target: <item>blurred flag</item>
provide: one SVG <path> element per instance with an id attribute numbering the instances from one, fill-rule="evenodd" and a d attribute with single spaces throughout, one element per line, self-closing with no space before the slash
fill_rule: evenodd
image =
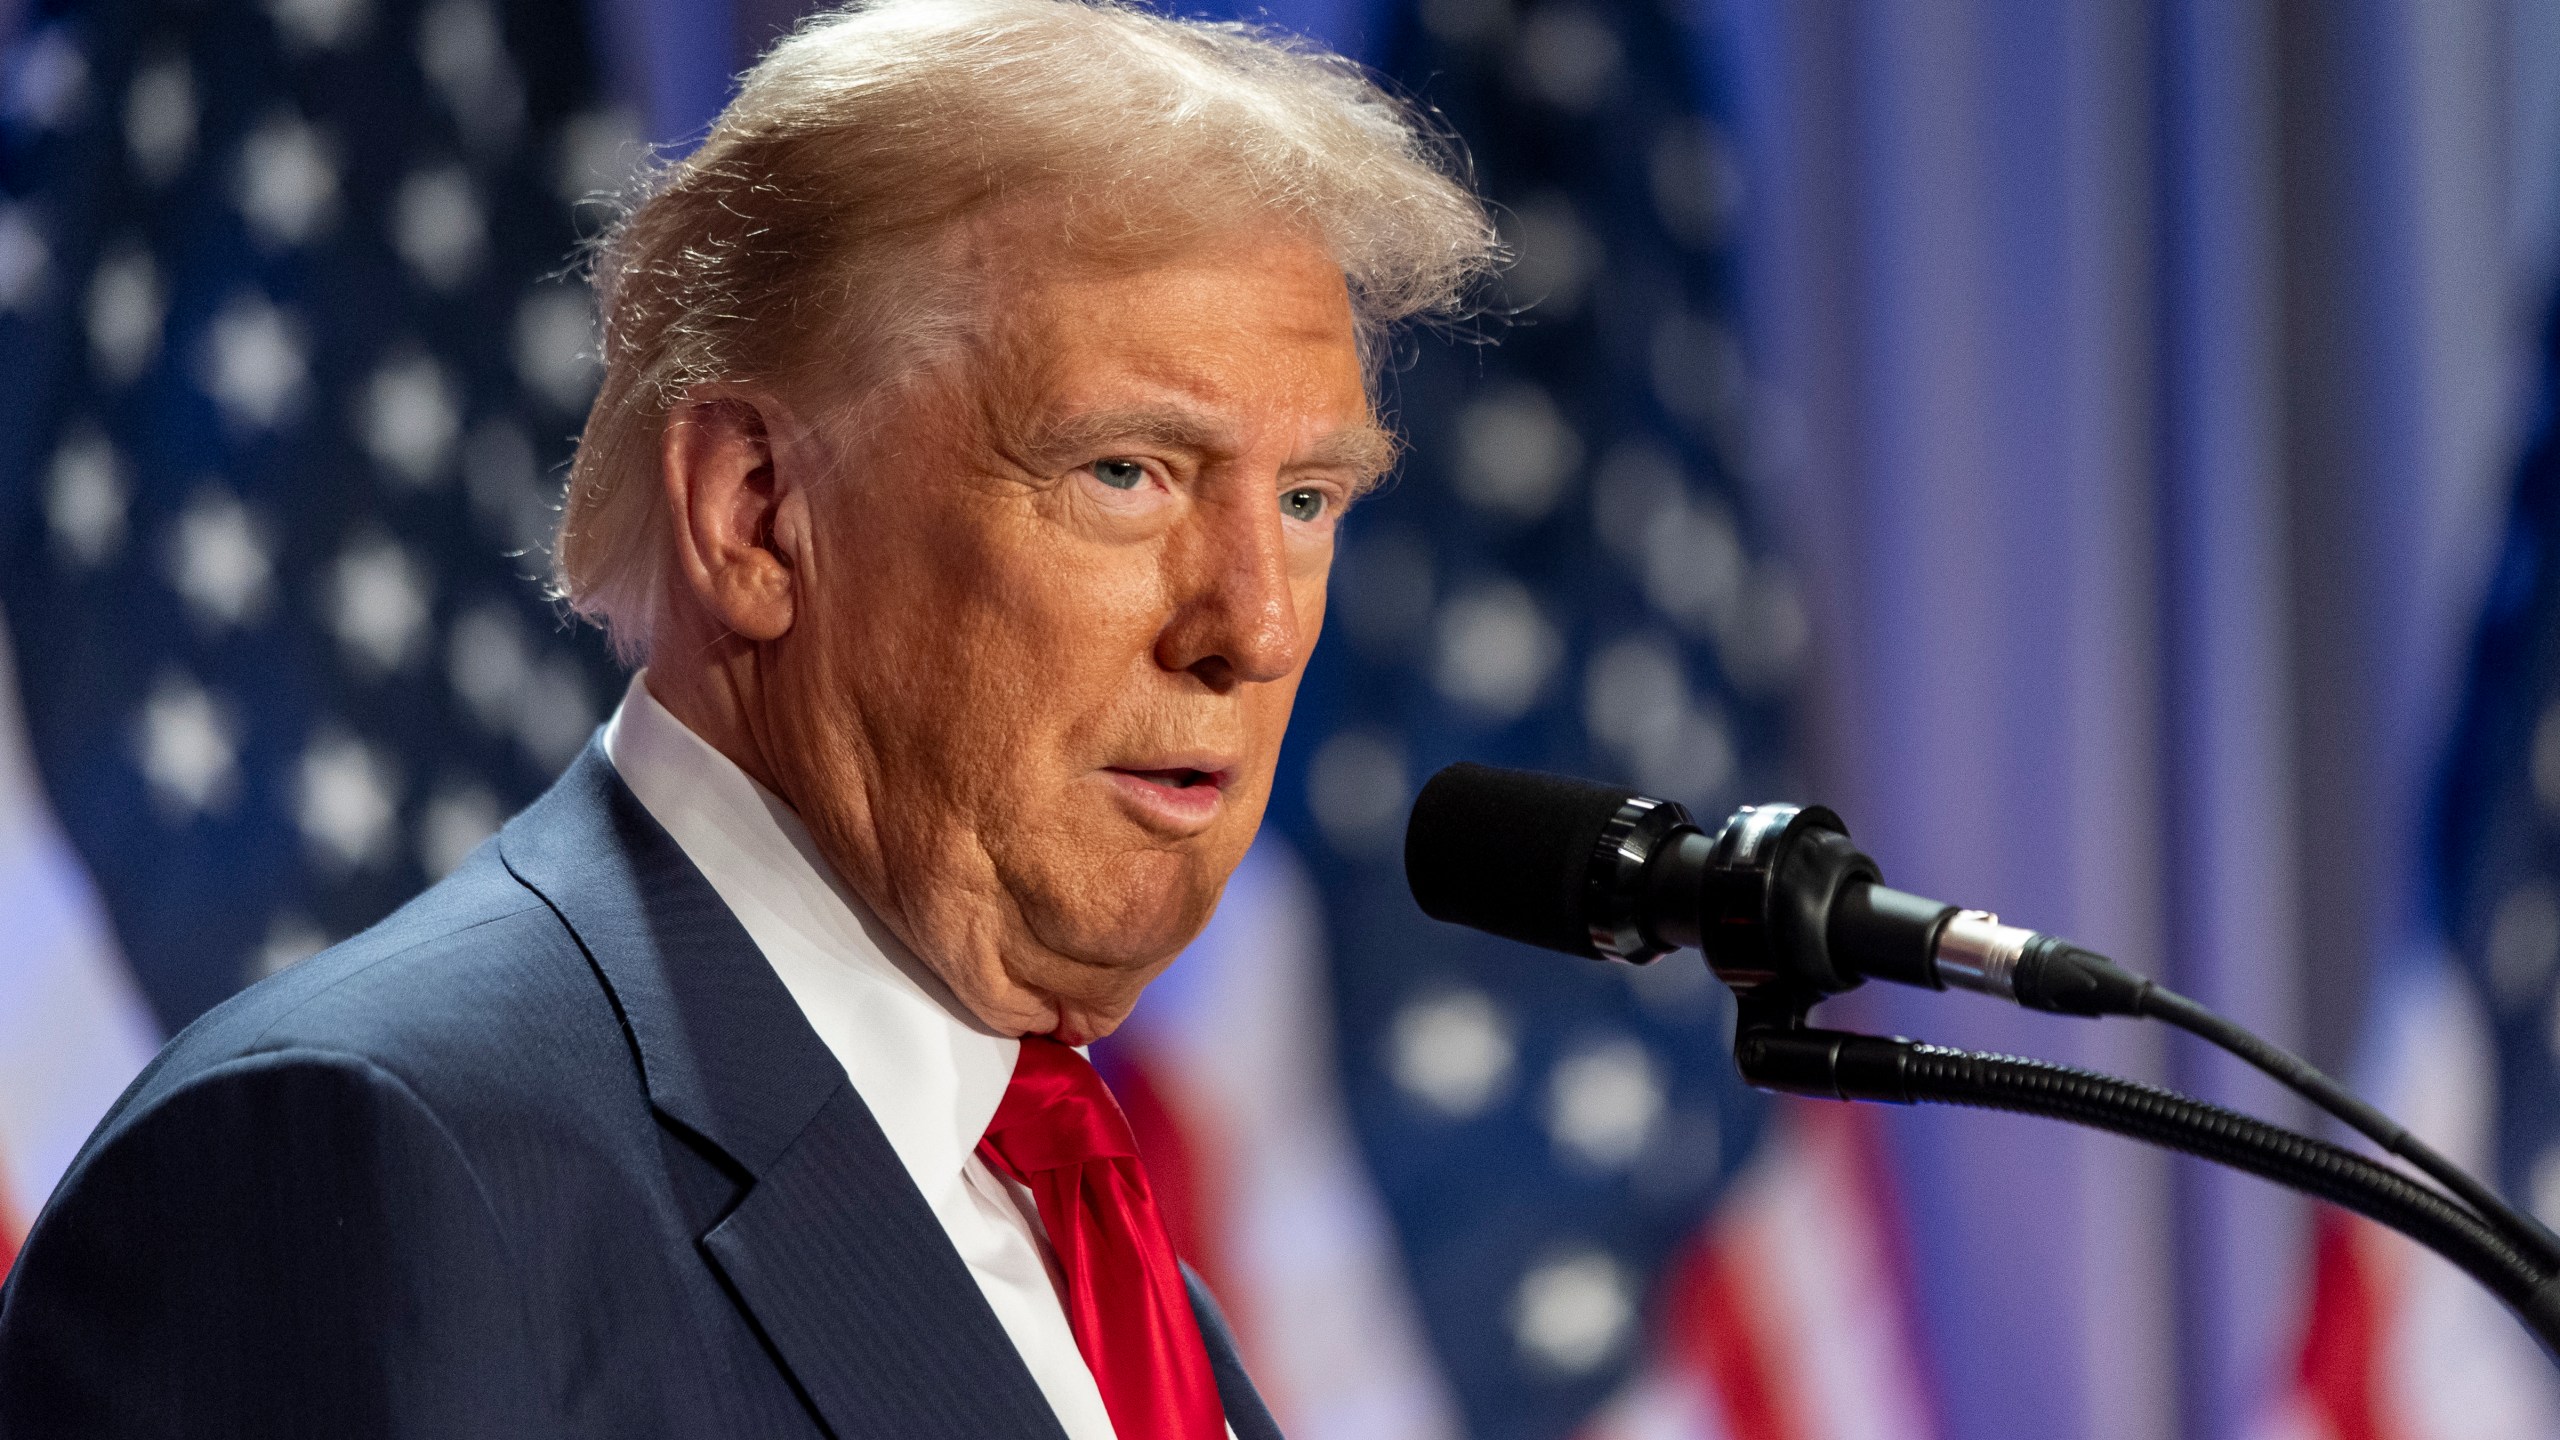
<path id="1" fill-rule="evenodd" d="M 2484 609 L 2446 768 L 2431 887 L 2446 952 L 2409 958 L 2377 985 L 2363 1087 L 2389 1112 L 2550 1223 L 2560 1223 L 2560 880 L 2560 409 L 2560 309 L 2547 324 L 2531 442 L 2518 476 L 2503 549 Z M 2303 1344 L 2266 1440 L 2544 1440 L 2560 1433 L 2560 1386 L 2539 1347 L 2492 1298 L 2447 1264 L 2382 1228 L 2329 1211 L 2320 1214 Z"/>
<path id="2" fill-rule="evenodd" d="M 615 681 L 593 638 L 569 634 L 533 585 L 553 484 L 592 389 L 590 304 L 563 272 L 575 249 L 574 204 L 637 159 L 621 125 L 593 107 L 579 0 L 59 0 L 33 7 L 0 81 L 0 605 L 15 644 L 27 756 L 0 751 L 0 1053 L 0 1147 L 18 1223 L 142 1057 L 156 1028 L 124 998 L 137 983 L 159 1025 L 175 1029 L 256 976 L 370 923 L 460 858 L 582 745 Z"/>
<path id="3" fill-rule="evenodd" d="M 1736 804 L 1794 795 L 1786 716 L 1806 620 L 1741 481 L 1750 400 L 1734 325 L 1736 164 L 1677 6 L 1420 0 L 1389 68 L 1463 136 L 1518 256 L 1498 313 L 1397 355 L 1386 396 L 1414 449 L 1400 476 L 1347 521 L 1326 641 L 1308 675 L 1265 835 L 1209 932 L 1103 1051 L 1195 1258 L 1225 1298 L 1284 1427 L 1300 1440 L 1467 1435 L 1482 1440 L 1926 1437 L 1937 1428 L 1912 1360 L 1889 1203 L 1863 1123 L 1841 1108 L 1775 1109 L 1739 1086 L 1729 1054 L 1730 1000 L 1692 955 L 1637 969 L 1575 962 L 1427 922 L 1407 894 L 1398 850 L 1410 796 L 1434 768 L 1464 758 L 1623 779 L 1717 821 Z"/>
<path id="4" fill-rule="evenodd" d="M 97 1120 L 158 1047 L 158 1029 L 126 971 L 88 878 L 51 819 L 26 751 L 5 638 L 0 638 L 0 938 L 0 1072 L 0 1274 L 6 1274 L 27 1227 Z"/>

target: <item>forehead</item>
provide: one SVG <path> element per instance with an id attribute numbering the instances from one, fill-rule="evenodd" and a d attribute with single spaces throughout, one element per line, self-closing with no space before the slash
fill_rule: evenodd
<path id="1" fill-rule="evenodd" d="M 1141 265 L 1045 264 L 1028 267 L 990 290 L 987 311 L 991 387 L 1010 408 L 1027 407 L 1051 417 L 1087 408 L 1178 402 L 1232 412 L 1236 421 L 1337 427 L 1368 422 L 1369 408 L 1349 292 L 1339 267 L 1316 244 L 1292 239 L 1236 239 Z"/>

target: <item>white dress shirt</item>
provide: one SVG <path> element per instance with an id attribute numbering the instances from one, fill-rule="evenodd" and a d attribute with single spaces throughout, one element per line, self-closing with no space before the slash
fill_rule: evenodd
<path id="1" fill-rule="evenodd" d="M 792 809 L 669 713 L 647 690 L 644 671 L 635 677 L 603 736 L 606 753 L 624 781 L 698 868 L 754 941 L 848 1077 L 935 1214 L 1072 1440 L 1114 1440 L 1113 1426 L 1065 1316 L 1054 1259 L 1028 1191 L 995 1173 L 974 1153 L 1010 1082 L 1020 1044 L 977 1023 L 835 874 Z"/>

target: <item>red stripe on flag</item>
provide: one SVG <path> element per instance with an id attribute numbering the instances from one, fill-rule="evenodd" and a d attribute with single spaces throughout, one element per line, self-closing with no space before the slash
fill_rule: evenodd
<path id="1" fill-rule="evenodd" d="M 2383 1318 L 2388 1304 L 2368 1251 L 2359 1242 L 2359 1220 L 2325 1207 L 2316 1220 L 2311 1302 L 2297 1374 L 2303 1404 L 2335 1440 L 2398 1440 L 2381 1412 L 2379 1371 Z"/>
<path id="2" fill-rule="evenodd" d="M 1901 1363 L 1916 1392 L 1912 1396 L 1932 1422 L 1933 1435 L 1951 1435 L 1943 1397 L 1920 1350 L 1911 1318 L 1920 1314 L 1917 1264 L 1904 1220 L 1907 1215 L 1877 1113 L 1865 1106 L 1792 1098 L 1781 1103 L 1796 1123 L 1829 1124 L 1839 1128 L 1853 1178 L 1852 1193 L 1859 1197 L 1869 1233 L 1883 1258 L 1883 1273 L 1878 1277 L 1897 1320 L 1893 1332 Z"/>
<path id="3" fill-rule="evenodd" d="M 6 1197 L 8 1185 L 5 1167 L 0 1167 L 0 1280 L 5 1280 L 13 1264 L 25 1231 Z"/>
<path id="4" fill-rule="evenodd" d="M 1805 1429 L 1786 1401 L 1785 1389 L 1766 1336 L 1755 1322 L 1754 1278 L 1743 1270 L 1730 1246 L 1711 1238 L 1693 1242 L 1670 1271 L 1663 1293 L 1669 1297 L 1666 1338 L 1682 1366 L 1709 1379 L 1722 1406 L 1731 1440 L 1803 1440 Z"/>

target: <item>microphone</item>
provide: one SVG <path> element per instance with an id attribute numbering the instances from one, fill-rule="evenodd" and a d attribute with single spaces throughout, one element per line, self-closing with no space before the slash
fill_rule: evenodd
<path id="1" fill-rule="evenodd" d="M 1572 955 L 1647 964 L 1674 949 L 1695 946 L 1740 1002 L 1734 1056 L 1746 1081 L 1765 1088 L 1840 1099 L 1977 1104 L 2062 1118 L 2186 1150 L 2339 1202 L 2421 1239 L 2492 1285 L 2560 1355 L 2560 1237 L 2316 1068 L 2197 1003 L 2066 940 L 1890 887 L 1831 810 L 1787 804 L 1743 806 L 1709 836 L 1680 804 L 1578 779 L 1460 762 L 1435 774 L 1415 801 L 1406 835 L 1405 868 L 1414 899 L 1430 917 Z M 1804 1026 L 1809 1007 L 1873 978 L 1932 989 L 1962 988 L 2057 1014 L 2146 1016 L 2181 1028 L 2256 1066 L 2439 1183 L 2470 1210 L 2418 1186 L 2417 1210 L 2440 1203 L 2525 1264 L 2512 1271 L 2399 1210 L 2391 1171 L 2342 1180 L 2296 1163 L 2304 1154 L 2330 1166 L 2322 1142 L 2151 1088 L 2067 1068 Z"/>
<path id="2" fill-rule="evenodd" d="M 1874 979 L 1931 989 L 1963 988 L 2044 1011 L 2090 1016 L 2143 1013 L 2152 982 L 2066 940 L 2002 923 L 1997 917 L 1887 887 L 1875 862 L 1852 844 L 1841 818 L 1823 807 L 1777 804 L 1742 807 L 1710 836 L 1680 804 L 1585 780 L 1462 762 L 1441 770 L 1425 785 L 1412 810 L 1404 848 L 1407 879 L 1417 904 L 1431 917 L 1567 954 L 1645 964 L 1676 948 L 1699 947 L 1715 974 L 1741 996 L 1764 990 L 1812 1001 Z"/>

